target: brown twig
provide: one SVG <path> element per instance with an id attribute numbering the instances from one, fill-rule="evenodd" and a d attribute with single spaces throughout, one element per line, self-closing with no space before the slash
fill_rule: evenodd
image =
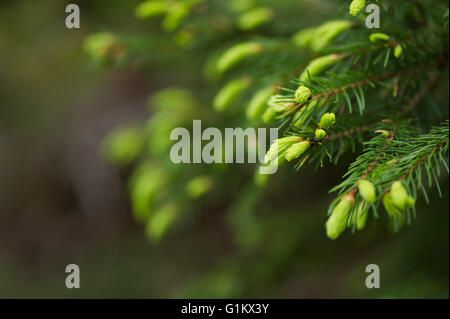
<path id="1" fill-rule="evenodd" d="M 372 129 L 375 125 L 373 124 L 369 125 L 358 127 L 347 130 L 334 134 L 327 136 L 322 139 L 322 141 L 332 141 L 336 139 L 350 136 L 368 131 Z"/>

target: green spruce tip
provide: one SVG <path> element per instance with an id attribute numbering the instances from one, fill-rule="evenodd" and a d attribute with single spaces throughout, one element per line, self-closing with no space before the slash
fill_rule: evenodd
<path id="1" fill-rule="evenodd" d="M 317 28 L 315 36 L 310 43 L 310 47 L 312 51 L 318 52 L 322 50 L 328 46 L 330 42 L 334 39 L 339 35 L 353 26 L 353 22 L 345 20 L 332 20 L 334 21 L 329 21 L 323 24 Z"/>
<path id="2" fill-rule="evenodd" d="M 300 140 L 300 137 L 296 136 L 289 136 L 288 137 L 284 137 L 274 140 L 266 154 L 264 160 L 266 164 L 278 158 L 283 157 L 286 150 L 292 145 Z"/>
<path id="3" fill-rule="evenodd" d="M 347 220 L 351 209 L 354 202 L 354 196 L 351 194 L 345 194 L 342 198 L 338 204 L 334 208 L 329 218 L 326 223 L 326 228 L 327 236 L 331 239 L 337 239 L 340 235 L 346 228 Z"/>
<path id="4" fill-rule="evenodd" d="M 137 17 L 142 19 L 156 16 L 163 15 L 168 11 L 169 4 L 167 1 L 157 0 L 152 0 L 148 1 L 145 1 L 141 3 L 137 6 L 135 10 L 135 14 Z"/>
<path id="5" fill-rule="evenodd" d="M 338 61 L 344 57 L 344 56 L 345 55 L 333 53 L 335 54 L 331 54 L 319 57 L 311 61 L 301 74 L 299 78 L 300 81 L 304 81 L 305 82 L 309 81 L 309 77 L 312 77 L 318 75 L 330 66 Z"/>
<path id="6" fill-rule="evenodd" d="M 285 160 L 290 161 L 298 157 L 304 153 L 309 149 L 310 145 L 310 141 L 306 140 L 307 141 L 302 141 L 294 144 L 288 148 L 285 155 Z"/>
<path id="7" fill-rule="evenodd" d="M 244 90 L 251 84 L 251 80 L 247 77 L 244 77 L 239 79 L 230 81 L 219 91 L 214 99 L 213 104 L 215 110 L 219 111 L 223 111 L 227 109 L 238 95 Z"/>
<path id="8" fill-rule="evenodd" d="M 260 43 L 256 42 L 246 42 L 237 44 L 225 51 L 217 61 L 217 68 L 219 72 L 224 73 L 236 64 L 241 61 L 248 57 L 262 52 L 263 47 Z"/>
<path id="9" fill-rule="evenodd" d="M 321 128 L 325 130 L 327 130 L 336 123 L 335 116 L 335 114 L 333 113 L 324 113 L 320 119 L 319 128 Z"/>
<path id="10" fill-rule="evenodd" d="M 151 241 L 155 242 L 159 242 L 167 232 L 175 221 L 179 215 L 179 211 L 177 206 L 174 203 L 170 202 L 155 210 L 148 220 L 145 228 L 146 234 Z"/>
<path id="11" fill-rule="evenodd" d="M 375 43 L 378 42 L 386 42 L 390 40 L 390 36 L 386 34 L 382 33 L 372 33 L 369 37 L 369 39 L 370 41 Z"/>
<path id="12" fill-rule="evenodd" d="M 270 21 L 274 18 L 274 12 L 271 8 L 263 7 L 259 7 L 246 12 L 241 15 L 238 20 L 238 27 L 242 30 L 248 31 L 256 28 L 261 25 Z"/>
<path id="13" fill-rule="evenodd" d="M 187 195 L 192 198 L 197 198 L 209 192 L 212 188 L 214 184 L 214 180 L 211 176 L 203 175 L 202 176 L 198 176 L 192 179 L 187 183 L 185 188 L 186 192 Z"/>
<path id="14" fill-rule="evenodd" d="M 315 131 L 315 137 L 320 140 L 321 139 L 323 139 L 326 135 L 326 131 L 324 129 L 318 128 Z"/>
<path id="15" fill-rule="evenodd" d="M 400 58 L 401 54 L 402 56 L 403 51 L 403 47 L 399 44 L 397 44 L 394 49 L 394 55 L 396 58 Z"/>
<path id="16" fill-rule="evenodd" d="M 303 103 L 310 99 L 311 95 L 311 91 L 308 87 L 304 86 L 299 86 L 296 91 L 295 94 L 295 98 L 296 102 L 301 103 Z"/>
<path id="17" fill-rule="evenodd" d="M 361 230 L 364 229 L 369 215 L 368 204 L 366 201 L 360 201 L 359 205 L 358 203 L 357 214 L 357 218 L 356 225 L 357 230 Z"/>
<path id="18" fill-rule="evenodd" d="M 350 5 L 349 7 L 349 11 L 350 15 L 355 16 L 356 16 L 365 8 L 366 2 L 365 0 L 353 0 Z"/>
<path id="19" fill-rule="evenodd" d="M 374 202 L 376 198 L 376 191 L 374 185 L 369 181 L 365 179 L 361 179 L 358 183 L 358 187 L 359 193 L 363 199 L 370 203 Z"/>
<path id="20" fill-rule="evenodd" d="M 392 199 L 392 201 L 394 205 L 402 210 L 412 207 L 415 203 L 414 199 L 410 196 L 408 195 L 407 191 L 403 185 L 401 181 L 395 181 L 392 185 L 390 191 Z"/>
<path id="21" fill-rule="evenodd" d="M 246 110 L 246 116 L 248 120 L 256 121 L 260 118 L 262 113 L 263 113 L 267 106 L 268 101 L 272 95 L 274 93 L 275 89 L 273 85 L 268 86 L 264 87 L 259 90 L 254 94 L 249 103 Z"/>
<path id="22" fill-rule="evenodd" d="M 392 196 L 390 192 L 388 192 L 384 195 L 383 200 L 383 204 L 386 211 L 388 215 L 394 222 L 394 228 L 396 232 L 400 227 L 402 227 L 405 221 L 405 215 L 404 211 L 397 207 L 394 203 Z"/>
<path id="23" fill-rule="evenodd" d="M 262 116 L 262 118 L 263 122 L 268 124 L 273 122 L 276 121 L 279 114 L 279 113 L 274 110 L 273 108 L 269 107 L 268 106 Z"/>
<path id="24" fill-rule="evenodd" d="M 168 11 L 163 21 L 162 26 L 164 30 L 168 31 L 172 31 L 178 28 L 184 20 L 189 14 L 190 13 L 190 9 L 187 4 L 186 4 L 182 2 L 175 2 L 169 6 Z"/>
<path id="25" fill-rule="evenodd" d="M 305 28 L 299 31 L 292 37 L 292 41 L 296 46 L 301 47 L 308 48 L 316 52 L 320 51 L 326 47 L 330 42 L 340 34 L 353 26 L 353 22 L 345 20 L 332 20 L 334 21 L 329 21 L 317 27 L 313 27 Z"/>

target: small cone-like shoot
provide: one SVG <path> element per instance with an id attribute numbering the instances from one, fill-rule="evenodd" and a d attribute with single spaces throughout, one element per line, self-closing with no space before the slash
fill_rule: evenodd
<path id="1" fill-rule="evenodd" d="M 292 41 L 296 46 L 303 47 L 307 47 L 316 52 L 323 50 L 331 41 L 344 31 L 352 27 L 353 26 L 353 22 L 345 20 L 333 20 L 325 23 L 317 27 L 305 28 L 299 31 L 292 37 Z"/>
<path id="2" fill-rule="evenodd" d="M 369 38 L 370 41 L 375 43 L 378 42 L 385 42 L 389 41 L 390 38 L 389 35 L 382 33 L 372 33 Z"/>
<path id="3" fill-rule="evenodd" d="M 364 9 L 366 2 L 365 0 L 353 0 L 350 5 L 349 10 L 350 15 L 355 16 L 356 16 Z"/>
<path id="4" fill-rule="evenodd" d="M 192 198 L 196 198 L 201 196 L 208 192 L 212 189 L 214 183 L 213 179 L 209 176 L 199 176 L 187 182 L 185 190 L 188 196 Z"/>
<path id="5" fill-rule="evenodd" d="M 246 117 L 251 120 L 255 121 L 259 118 L 266 107 L 269 99 L 274 92 L 274 88 L 273 84 L 263 88 L 259 90 L 254 94 L 249 103 L 246 110 Z"/>
<path id="6" fill-rule="evenodd" d="M 311 91 L 308 87 L 304 86 L 299 86 L 296 91 L 295 94 L 295 100 L 299 103 L 303 103 L 307 101 L 311 96 Z"/>
<path id="7" fill-rule="evenodd" d="M 354 202 L 354 197 L 351 193 L 343 196 L 341 200 L 334 208 L 331 215 L 326 223 L 326 227 L 327 235 L 330 239 L 334 239 L 338 238 L 341 233 L 345 230 L 348 216 L 350 212 L 352 206 Z"/>
<path id="8" fill-rule="evenodd" d="M 222 55 L 217 62 L 217 69 L 222 73 L 226 71 L 239 62 L 245 59 L 246 57 L 260 53 L 263 49 L 262 44 L 255 42 L 247 42 L 245 43 L 241 43 L 237 44 L 230 48 L 226 51 Z"/>
<path id="9" fill-rule="evenodd" d="M 400 209 L 403 210 L 410 207 L 414 206 L 415 202 L 415 201 L 412 197 L 408 195 L 407 191 L 404 186 L 403 186 L 401 181 L 396 181 L 392 184 L 391 189 L 391 195 L 393 204 Z"/>
<path id="10" fill-rule="evenodd" d="M 303 141 L 293 145 L 286 151 L 285 158 L 288 161 L 290 161 L 298 157 L 308 150 L 308 149 L 310 146 L 310 142 L 308 141 Z"/>
<path id="11" fill-rule="evenodd" d="M 394 55 L 397 59 L 398 58 L 402 55 L 403 52 L 403 49 L 401 45 L 399 44 L 397 44 L 394 49 Z"/>
<path id="12" fill-rule="evenodd" d="M 362 230 L 365 226 L 368 218 L 369 212 L 367 208 L 368 208 L 367 202 L 363 201 L 361 201 L 358 206 L 357 213 L 357 222 L 356 220 L 357 226 L 357 230 Z"/>
<path id="13" fill-rule="evenodd" d="M 317 75 L 336 62 L 340 60 L 343 56 L 342 54 L 329 54 L 331 55 L 327 55 L 320 57 L 319 57 L 311 61 L 301 74 L 299 78 L 300 81 L 309 81 L 308 72 L 311 77 L 312 77 Z"/>
<path id="14" fill-rule="evenodd" d="M 278 114 L 273 108 L 269 107 L 265 110 L 265 111 L 262 116 L 262 119 L 264 123 L 270 123 L 274 122 L 277 118 Z"/>
<path id="15" fill-rule="evenodd" d="M 318 30 L 314 27 L 309 27 L 311 28 L 305 28 L 297 32 L 292 38 L 293 43 L 298 46 L 301 47 L 305 47 L 309 46 L 314 39 L 316 35 L 316 30 Z"/>
<path id="16" fill-rule="evenodd" d="M 394 223 L 395 230 L 397 230 L 401 227 L 402 227 L 405 221 L 405 215 L 404 211 L 397 207 L 394 203 L 393 198 L 391 192 L 387 192 L 383 198 L 383 203 L 386 211 L 391 219 L 393 219 Z"/>
<path id="17" fill-rule="evenodd" d="M 325 130 L 329 129 L 330 127 L 336 123 L 335 118 L 335 114 L 333 113 L 326 113 L 322 115 L 319 125 L 319 127 Z"/>
<path id="18" fill-rule="evenodd" d="M 140 3 L 137 7 L 135 11 L 136 16 L 139 18 L 145 18 L 152 17 L 165 14 L 167 12 L 169 5 L 167 1 L 157 0 L 150 0 L 152 1 L 147 1 Z"/>
<path id="19" fill-rule="evenodd" d="M 322 50 L 335 38 L 344 31 L 348 29 L 353 26 L 353 22 L 344 20 L 334 20 L 325 23 L 320 26 L 316 29 L 315 35 L 311 42 L 310 46 L 313 51 L 317 52 Z"/>
<path id="20" fill-rule="evenodd" d="M 374 185 L 369 181 L 365 179 L 361 179 L 358 183 L 358 187 L 359 193 L 364 200 L 370 203 L 375 201 L 376 195 L 376 191 Z"/>
<path id="21" fill-rule="evenodd" d="M 273 160 L 278 158 L 284 154 L 284 153 L 290 146 L 299 141 L 300 138 L 297 136 L 288 136 L 290 137 L 285 137 L 275 140 L 271 145 L 264 158 L 266 164 L 272 161 Z"/>
<path id="22" fill-rule="evenodd" d="M 254 29 L 259 26 L 263 24 L 268 22 L 274 18 L 274 13 L 272 9 L 263 7 L 259 7 L 261 8 L 256 8 L 244 13 L 240 17 L 238 21 L 238 27 L 242 30 L 249 30 Z"/>
<path id="23" fill-rule="evenodd" d="M 322 129 L 319 128 L 315 130 L 315 137 L 318 139 L 323 139 L 326 135 L 326 131 Z"/>
<path id="24" fill-rule="evenodd" d="M 189 14 L 190 13 L 190 9 L 185 3 L 179 2 L 175 2 L 169 6 L 168 11 L 163 21 L 162 26 L 164 30 L 168 31 L 172 31 L 178 28 L 180 25 Z"/>
<path id="25" fill-rule="evenodd" d="M 213 103 L 214 108 L 218 111 L 223 111 L 228 108 L 237 96 L 241 92 L 251 84 L 251 80 L 245 77 L 240 79 L 230 81 L 219 91 L 214 100 Z"/>

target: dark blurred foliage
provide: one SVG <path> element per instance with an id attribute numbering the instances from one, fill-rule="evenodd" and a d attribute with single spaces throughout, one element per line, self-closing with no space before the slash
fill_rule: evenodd
<path id="1" fill-rule="evenodd" d="M 97 67 L 81 49 L 87 35 L 101 31 L 143 34 L 147 28 L 159 28 L 158 23 L 137 21 L 133 13 L 138 1 L 77 1 L 81 9 L 81 30 L 67 30 L 64 25 L 66 0 L 2 1 L 0 7 L 0 297 L 44 298 L 49 297 L 125 298 L 172 297 L 240 297 L 335 298 L 448 297 L 449 236 L 448 231 L 448 182 L 443 187 L 444 199 L 434 195 L 430 206 L 419 202 L 417 220 L 399 233 L 393 234 L 386 225 L 386 217 L 370 221 L 365 232 L 348 233 L 336 241 L 330 241 L 324 234 L 325 211 L 332 197 L 326 193 L 339 179 L 352 159 L 345 158 L 339 167 L 330 166 L 316 172 L 304 171 L 296 175 L 288 168 L 284 168 L 274 177 L 267 191 L 267 198 L 257 211 L 257 233 L 262 235 L 255 246 L 245 245 L 236 240 L 237 225 L 225 214 L 232 202 L 223 200 L 201 207 L 194 220 L 188 220 L 158 243 L 147 240 L 142 228 L 133 219 L 125 181 L 131 172 L 107 164 L 100 154 L 101 144 L 106 134 L 118 126 L 127 123 L 143 123 L 150 115 L 146 105 L 149 96 L 162 87 L 197 82 L 196 78 L 182 77 L 190 72 L 176 67 L 143 67 L 137 64 L 115 68 Z M 376 263 L 381 267 L 381 290 L 368 290 L 365 286 L 365 265 Z M 81 267 L 81 289 L 68 290 L 65 286 L 65 265 L 75 263 Z M 245 195 L 248 190 L 243 187 L 239 192 Z"/>

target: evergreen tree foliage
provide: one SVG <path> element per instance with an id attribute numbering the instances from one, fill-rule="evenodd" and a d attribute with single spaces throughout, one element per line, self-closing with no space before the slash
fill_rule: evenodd
<path id="1" fill-rule="evenodd" d="M 138 5 L 135 12 L 136 18 L 149 25 L 149 32 L 142 34 L 100 33 L 89 36 L 85 42 L 85 49 L 99 65 L 120 67 L 135 66 L 146 68 L 157 74 L 163 88 L 149 98 L 150 116 L 146 123 L 117 129 L 105 139 L 104 152 L 110 160 L 120 166 L 133 168 L 128 184 L 135 219 L 144 225 L 149 238 L 158 241 L 173 227 L 185 225 L 196 212 L 208 207 L 226 207 L 238 243 L 245 247 L 254 247 L 263 241 L 264 231 L 255 211 L 270 191 L 272 176 L 259 174 L 258 165 L 202 164 L 178 165 L 170 162 L 170 131 L 176 127 L 192 128 L 192 119 L 201 119 L 203 127 L 279 127 L 280 138 L 273 143 L 266 156 L 268 162 L 276 160 L 283 170 L 290 165 L 289 178 L 301 179 L 303 169 L 320 169 L 328 165 L 348 166 L 347 158 L 354 158 L 347 172 L 331 191 L 337 196 L 329 205 L 326 233 L 330 239 L 338 238 L 345 230 L 354 231 L 363 229 L 368 222 L 385 214 L 395 230 L 411 223 L 416 215 L 425 213 L 415 209 L 417 201 L 429 201 L 429 192 L 441 193 L 441 186 L 448 183 L 448 2 L 427 0 L 409 1 L 327 1 L 179 0 L 147 0 Z M 368 28 L 365 23 L 371 14 L 364 9 L 369 3 L 380 6 L 380 28 Z M 258 147 L 249 140 L 248 147 Z"/>

